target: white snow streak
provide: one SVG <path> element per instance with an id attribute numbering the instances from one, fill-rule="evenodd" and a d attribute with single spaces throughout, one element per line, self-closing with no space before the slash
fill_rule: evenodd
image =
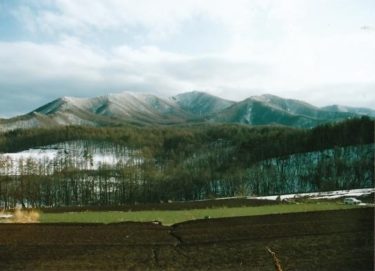
<path id="1" fill-rule="evenodd" d="M 364 189 L 340 190 L 334 191 L 321 192 L 305 193 L 290 194 L 280 195 L 267 196 L 251 197 L 246 197 L 249 199 L 256 199 L 275 200 L 280 196 L 280 200 L 288 199 L 306 197 L 308 197 L 312 199 L 332 199 L 344 197 L 356 197 L 370 194 L 375 192 L 375 188 L 366 188 Z"/>

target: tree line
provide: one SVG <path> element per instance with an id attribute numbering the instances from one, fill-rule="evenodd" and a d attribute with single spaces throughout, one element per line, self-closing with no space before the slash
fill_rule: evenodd
<path id="1" fill-rule="evenodd" d="M 260 195 L 354 188 L 373 186 L 374 121 L 366 117 L 338 123 L 327 124 L 311 129 L 299 129 L 277 126 L 252 127 L 243 125 L 227 125 L 168 127 L 122 127 L 110 128 L 66 127 L 50 129 L 40 129 L 18 130 L 0 134 L 0 151 L 4 153 L 20 151 L 25 149 L 63 143 L 72 146 L 70 142 L 84 142 L 81 163 L 76 163 L 77 155 L 72 155 L 62 152 L 52 161 L 22 161 L 17 167 L 19 171 L 16 175 L 6 171 L 9 164 L 0 159 L 0 206 L 10 207 L 18 203 L 37 207 L 54 206 L 119 205 L 140 202 L 156 202 L 172 200 L 193 200 L 217 197 L 246 195 L 253 194 Z M 95 168 L 89 166 L 93 148 L 104 149 L 103 145 L 116 155 L 127 158 L 111 165 L 104 163 Z"/>

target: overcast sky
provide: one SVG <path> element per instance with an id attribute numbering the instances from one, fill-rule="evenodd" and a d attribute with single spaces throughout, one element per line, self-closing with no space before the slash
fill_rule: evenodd
<path id="1" fill-rule="evenodd" d="M 0 0 L 0 117 L 9 117 L 28 112 L 45 103 L 62 96 L 90 97 L 129 90 L 168 96 L 193 90 L 199 90 L 233 100 L 240 100 L 249 96 L 270 93 L 284 97 L 301 99 L 316 105 L 342 104 L 375 108 L 375 0 L 253 0 L 47 0 Z"/>

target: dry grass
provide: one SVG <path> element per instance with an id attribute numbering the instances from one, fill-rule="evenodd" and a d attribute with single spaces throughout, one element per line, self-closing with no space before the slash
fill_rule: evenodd
<path id="1" fill-rule="evenodd" d="M 16 223 L 35 223 L 39 222 L 39 218 L 40 216 L 39 212 L 38 212 L 34 210 L 26 211 L 21 210 L 23 209 L 16 209 L 14 213 L 13 222 Z"/>
<path id="2" fill-rule="evenodd" d="M 4 223 L 38 223 L 39 221 L 40 216 L 39 212 L 38 212 L 34 210 L 23 210 L 19 208 L 16 208 L 13 214 L 9 213 L 5 213 L 3 210 L 0 214 L 1 215 L 8 216 L 10 216 L 3 220 Z"/>

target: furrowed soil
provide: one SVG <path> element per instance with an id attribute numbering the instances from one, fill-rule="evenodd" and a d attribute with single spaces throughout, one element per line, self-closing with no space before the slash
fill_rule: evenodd
<path id="1" fill-rule="evenodd" d="M 356 208 L 346 210 L 243 217 L 212 219 L 190 221 L 174 225 L 170 227 L 149 223 L 83 224 L 0 224 L 0 270 L 275 270 L 272 257 L 266 250 L 267 246 L 278 255 L 284 270 L 373 270 L 374 258 L 374 208 Z"/>

